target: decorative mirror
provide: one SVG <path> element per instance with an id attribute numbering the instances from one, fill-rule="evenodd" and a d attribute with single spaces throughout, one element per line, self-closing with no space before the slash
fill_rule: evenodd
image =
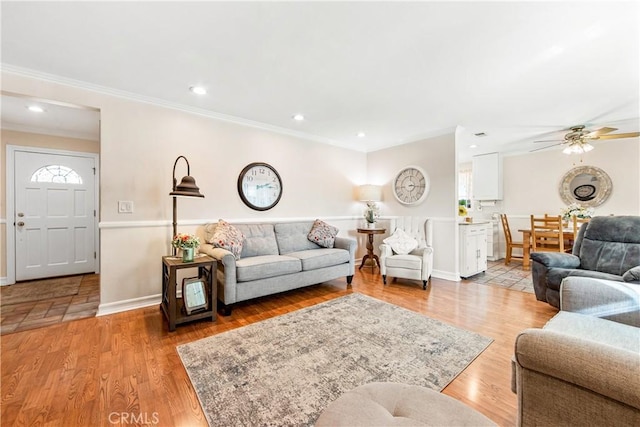
<path id="1" fill-rule="evenodd" d="M 612 190 L 612 183 L 610 177 L 602 169 L 591 166 L 578 166 L 567 172 L 562 178 L 559 189 L 560 196 L 566 204 L 576 203 L 584 207 L 594 207 L 599 206 L 607 200 Z"/>

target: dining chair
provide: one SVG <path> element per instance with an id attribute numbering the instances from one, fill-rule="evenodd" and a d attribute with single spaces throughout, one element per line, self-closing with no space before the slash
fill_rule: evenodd
<path id="1" fill-rule="evenodd" d="M 565 252 L 563 225 L 562 217 L 559 215 L 555 217 L 548 216 L 542 217 L 536 217 L 531 214 L 531 247 L 532 252 L 539 252 L 543 251 L 550 252 Z"/>
<path id="2" fill-rule="evenodd" d="M 524 257 L 521 255 L 513 255 L 513 248 L 523 249 L 523 242 L 514 242 L 512 238 L 507 216 L 506 214 L 500 214 L 500 217 L 505 237 L 506 246 L 505 265 L 508 265 L 512 259 L 516 259 L 522 261 Z"/>

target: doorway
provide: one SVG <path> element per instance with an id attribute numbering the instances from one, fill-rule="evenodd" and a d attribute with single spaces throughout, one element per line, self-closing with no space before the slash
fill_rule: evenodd
<path id="1" fill-rule="evenodd" d="M 7 146 L 7 275 L 8 283 L 51 277 L 93 273 L 97 273 L 99 268 L 97 220 L 98 204 L 98 156 L 94 153 L 73 152 L 31 147 Z"/>

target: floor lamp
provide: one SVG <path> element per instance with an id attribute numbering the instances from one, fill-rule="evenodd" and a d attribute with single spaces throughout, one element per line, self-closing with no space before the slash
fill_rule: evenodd
<path id="1" fill-rule="evenodd" d="M 190 168 L 188 160 L 183 156 L 179 156 L 175 161 L 173 168 L 173 182 L 171 196 L 173 196 L 173 233 L 172 238 L 177 235 L 177 197 L 183 196 L 186 197 L 199 197 L 204 198 L 204 195 L 200 193 L 199 188 L 196 184 L 194 178 L 190 176 Z M 187 176 L 182 177 L 180 184 L 177 186 L 176 173 L 176 168 L 178 161 L 182 158 L 187 164 Z M 175 256 L 177 251 L 174 246 L 172 250 L 172 255 Z"/>

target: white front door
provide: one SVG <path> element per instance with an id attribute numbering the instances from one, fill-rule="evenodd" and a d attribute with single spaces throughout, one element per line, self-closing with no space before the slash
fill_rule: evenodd
<path id="1" fill-rule="evenodd" d="M 15 229 L 16 281 L 47 277 L 89 273 L 95 272 L 95 158 L 72 155 L 50 154 L 25 151 L 16 151 L 14 161 L 15 209 L 14 217 Z"/>

